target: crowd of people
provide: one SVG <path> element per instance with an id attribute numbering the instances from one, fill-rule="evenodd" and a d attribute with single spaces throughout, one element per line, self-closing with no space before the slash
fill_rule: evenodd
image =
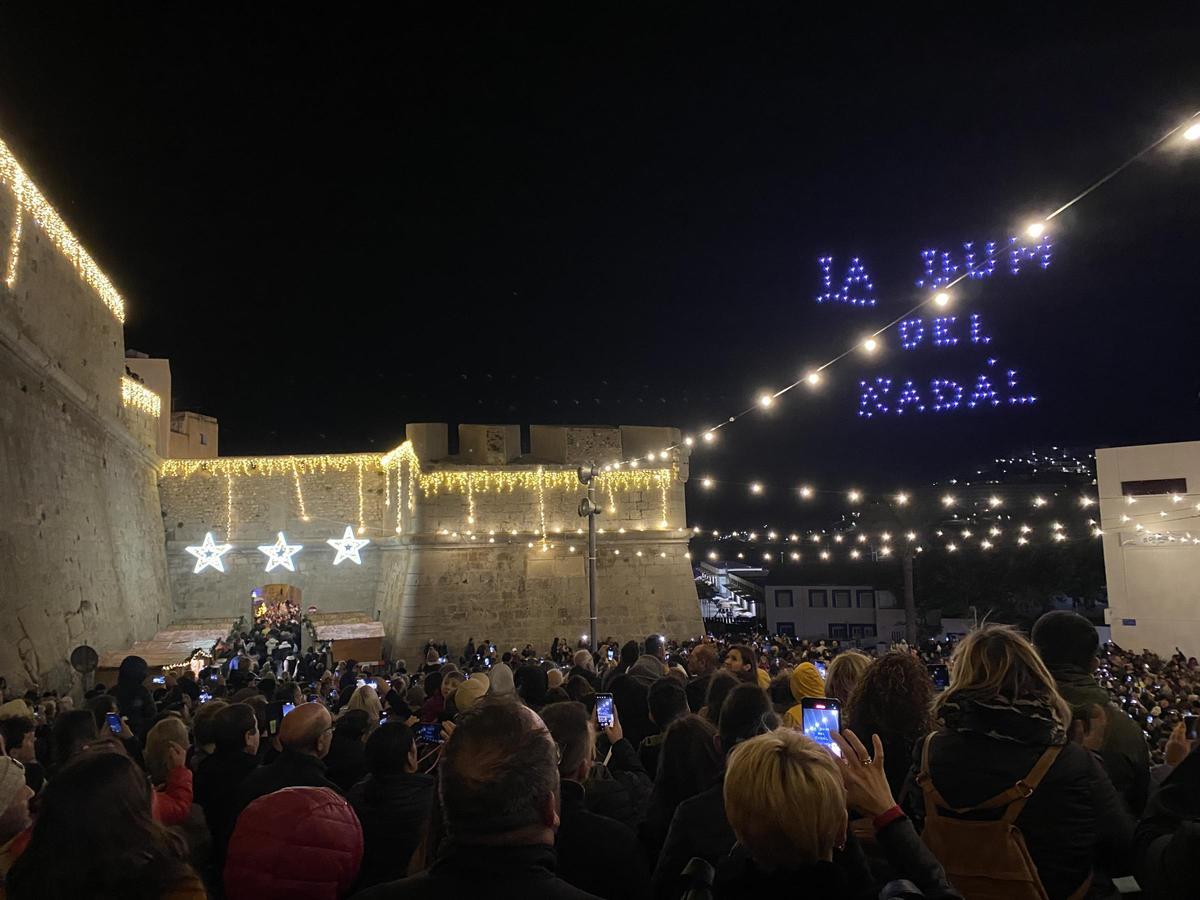
<path id="1" fill-rule="evenodd" d="M 328 647 L 301 648 L 301 622 L 241 622 L 202 665 L 154 674 L 138 656 L 125 659 L 114 686 L 96 685 L 81 700 L 29 692 L 0 704 L 0 875 L 8 898 L 410 898 L 477 894 L 488 898 L 873 897 L 1055 898 L 1116 897 L 1137 885 L 1147 898 L 1187 897 L 1200 891 L 1200 757 L 1194 732 L 1200 689 L 1196 659 L 1133 653 L 1098 642 L 1095 627 L 1073 612 L 1051 612 L 1028 635 L 989 624 L 960 639 L 869 654 L 849 647 L 763 635 L 670 641 L 659 635 L 596 646 L 556 639 L 545 653 L 471 639 L 459 654 L 431 639 L 411 672 L 405 659 L 367 665 L 330 659 Z"/>

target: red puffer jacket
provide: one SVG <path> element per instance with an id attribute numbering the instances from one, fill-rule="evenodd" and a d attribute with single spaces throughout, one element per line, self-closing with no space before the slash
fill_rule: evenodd
<path id="1" fill-rule="evenodd" d="M 363 837 L 360 824 L 351 806 L 340 796 L 327 788 L 297 787 L 283 789 L 255 800 L 240 815 L 229 843 L 224 873 L 224 883 L 227 900 L 336 900 L 347 895 L 358 873 L 363 853 Z"/>

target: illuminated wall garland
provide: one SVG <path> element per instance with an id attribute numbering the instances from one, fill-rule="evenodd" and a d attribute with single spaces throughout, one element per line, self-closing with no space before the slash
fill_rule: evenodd
<path id="1" fill-rule="evenodd" d="M 121 376 L 121 391 L 123 407 L 132 408 L 157 418 L 161 416 L 161 399 L 158 394 L 147 388 L 139 382 L 127 376 Z"/>
<path id="2" fill-rule="evenodd" d="M 71 263 L 79 275 L 97 294 L 117 320 L 123 322 L 125 317 L 124 301 L 103 272 L 21 167 L 5 143 L 0 139 L 0 181 L 12 190 L 17 209 L 10 232 L 9 251 L 5 266 L 5 282 L 10 289 L 15 287 L 18 275 L 23 213 L 28 213 L 39 225 L 53 244 Z"/>

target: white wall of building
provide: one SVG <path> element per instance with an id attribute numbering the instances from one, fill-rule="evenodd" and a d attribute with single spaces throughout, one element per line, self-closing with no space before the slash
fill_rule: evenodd
<path id="1" fill-rule="evenodd" d="M 1113 642 L 1136 651 L 1144 648 L 1168 655 L 1178 646 L 1189 655 L 1200 653 L 1200 544 L 1192 543 L 1200 534 L 1200 441 L 1100 449 L 1096 453 L 1104 554 Z M 1186 479 L 1186 486 L 1176 502 L 1169 493 L 1139 496 L 1130 504 L 1122 492 L 1122 482 Z"/>
<path id="2" fill-rule="evenodd" d="M 786 634 L 788 625 L 794 628 L 796 638 L 854 640 L 871 646 L 886 633 L 890 634 L 896 598 L 889 592 L 875 589 L 872 585 L 811 585 L 769 585 L 765 587 L 764 606 L 768 629 L 772 634 L 779 633 L 782 624 Z M 903 622 L 903 609 L 898 613 Z M 822 595 L 825 605 L 820 606 Z"/>

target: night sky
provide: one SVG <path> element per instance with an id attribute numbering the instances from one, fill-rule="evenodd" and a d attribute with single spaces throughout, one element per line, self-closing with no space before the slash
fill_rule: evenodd
<path id="1" fill-rule="evenodd" d="M 1200 108 L 1200 60 L 1193 23 L 1162 15 L 1089 22 L 1039 6 L 993 8 L 983 17 L 836 21 L 789 4 L 754 3 L 754 10 L 667 3 L 582 11 L 575 3 L 522 12 L 410 3 L 402 15 L 346 4 L 323 14 L 188 12 L 166 20 L 157 4 L 65 16 L 8 9 L 0 17 L 0 132 L 128 300 L 127 347 L 171 358 L 177 405 L 219 417 L 222 454 L 383 450 L 400 442 L 405 421 L 714 425 L 913 305 L 922 249 L 1007 238 L 1035 213 L 1046 213 Z M 994 342 L 981 352 L 960 329 L 960 347 L 903 352 L 893 332 L 873 363 L 856 354 L 830 370 L 820 394 L 797 389 L 769 414 L 749 416 L 693 461 L 693 473 L 741 481 L 892 489 L 1042 443 L 1094 446 L 1200 437 L 1196 255 L 1200 239 L 1200 146 L 1170 145 L 1140 161 L 1056 221 L 1051 267 L 962 285 L 953 314 L 979 313 Z M 859 420 L 859 377 L 975 379 L 989 355 L 1040 399 L 1031 407 Z M 863 257 L 880 297 L 876 309 L 817 305 L 820 255 Z"/>

